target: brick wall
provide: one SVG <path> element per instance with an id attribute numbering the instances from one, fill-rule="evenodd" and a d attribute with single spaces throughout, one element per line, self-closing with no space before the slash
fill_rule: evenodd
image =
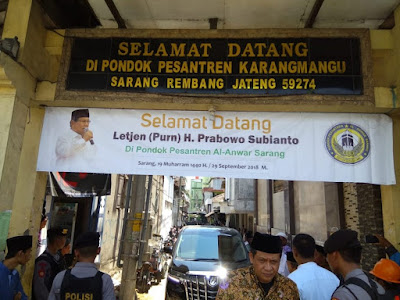
<path id="1" fill-rule="evenodd" d="M 367 184 L 344 183 L 343 186 L 346 228 L 354 230 L 359 233 L 359 238 L 363 247 L 362 262 L 361 264 L 363 269 L 367 271 L 371 270 L 376 262 L 381 258 L 385 256 L 383 249 L 377 246 L 365 243 L 365 235 L 371 233 L 383 234 L 383 224 L 380 186 Z"/>
<path id="2" fill-rule="evenodd" d="M 365 235 L 372 233 L 377 233 L 383 235 L 383 225 L 382 208 L 380 186 L 368 184 L 357 184 L 358 212 L 359 210 L 359 235 L 363 248 L 362 265 L 365 270 L 371 270 L 377 261 L 381 258 L 385 257 L 384 249 L 375 245 L 365 243 Z"/>
<path id="3" fill-rule="evenodd" d="M 344 203 L 346 228 L 349 229 L 355 230 L 355 231 L 359 232 L 359 213 L 358 208 L 357 193 L 356 184 L 354 183 L 343 183 Z"/>

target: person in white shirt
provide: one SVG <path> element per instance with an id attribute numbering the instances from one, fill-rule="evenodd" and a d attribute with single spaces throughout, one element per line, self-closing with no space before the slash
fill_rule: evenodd
<path id="1" fill-rule="evenodd" d="M 282 250 L 278 272 L 280 274 L 283 276 L 287 277 L 290 273 L 290 272 L 287 265 L 287 254 Z"/>
<path id="2" fill-rule="evenodd" d="M 69 130 L 58 137 L 55 150 L 56 154 L 56 166 L 59 171 L 70 171 L 74 168 L 83 168 L 88 167 L 95 157 L 96 153 L 96 147 L 93 140 L 93 132 L 89 128 L 90 121 L 89 116 L 89 109 L 79 109 L 73 111 L 71 115 L 70 128 Z"/>
<path id="3" fill-rule="evenodd" d="M 282 242 L 282 246 L 284 253 L 291 252 L 292 250 L 290 246 L 288 244 L 288 238 L 287 234 L 283 232 L 279 232 L 279 233 L 275 235 L 279 237 L 280 237 L 280 238 Z"/>
<path id="4" fill-rule="evenodd" d="M 291 248 L 287 245 L 287 241 L 288 237 L 285 233 L 281 232 L 280 232 L 275 236 L 277 236 L 281 239 L 282 243 L 282 251 L 279 268 L 278 273 L 286 277 L 288 276 L 290 272 L 287 265 L 287 255 L 286 253 L 291 251 Z"/>
<path id="5" fill-rule="evenodd" d="M 297 234 L 293 240 L 292 247 L 293 255 L 298 264 L 297 270 L 289 274 L 288 277 L 295 282 L 298 288 L 301 300 L 330 300 L 334 292 L 339 285 L 339 278 L 331 272 L 319 266 L 314 262 L 315 242 L 314 238 L 307 234 Z"/>

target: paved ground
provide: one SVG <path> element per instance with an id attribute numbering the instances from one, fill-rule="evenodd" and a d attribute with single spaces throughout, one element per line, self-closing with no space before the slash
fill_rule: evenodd
<path id="1" fill-rule="evenodd" d="M 137 291 L 137 299 L 142 300 L 163 300 L 165 299 L 166 279 L 166 278 L 162 280 L 160 284 L 156 285 L 154 285 L 150 288 L 148 293 L 138 293 Z M 111 274 L 113 280 L 114 286 L 118 287 L 119 286 L 121 281 L 122 271 L 121 271 Z"/>
<path id="2" fill-rule="evenodd" d="M 138 293 L 137 292 L 138 298 L 140 300 L 163 300 L 165 299 L 166 279 L 163 279 L 160 284 L 156 285 L 153 285 L 150 289 L 148 293 L 142 293 L 144 294 Z"/>

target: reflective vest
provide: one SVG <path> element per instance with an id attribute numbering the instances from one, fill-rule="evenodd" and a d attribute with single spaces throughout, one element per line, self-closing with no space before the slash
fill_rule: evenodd
<path id="1" fill-rule="evenodd" d="M 50 292 L 55 276 L 64 269 L 63 268 L 60 264 L 60 261 L 56 261 L 56 257 L 55 259 L 46 249 L 35 261 L 35 264 L 42 260 L 46 262 L 50 265 L 50 272 L 45 273 L 44 276 L 44 284 L 49 292 Z M 35 294 L 34 290 L 39 288 L 41 288 L 34 285 L 33 284 L 32 290 L 33 288 L 32 299 L 36 300 Z M 38 274 L 33 275 L 38 277 Z M 37 271 L 40 272 L 40 270 Z"/>
<path id="2" fill-rule="evenodd" d="M 79 278 L 71 274 L 71 269 L 68 269 L 65 273 L 61 286 L 60 293 L 60 300 L 102 300 L 102 284 L 103 286 L 102 278 L 103 272 L 98 271 L 94 277 Z"/>

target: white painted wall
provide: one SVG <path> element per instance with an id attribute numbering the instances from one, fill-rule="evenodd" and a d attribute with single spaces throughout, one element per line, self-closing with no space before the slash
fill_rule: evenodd
<path id="1" fill-rule="evenodd" d="M 174 193 L 174 182 L 173 177 L 169 176 L 165 176 L 164 178 L 163 199 L 162 204 L 163 202 L 161 225 L 161 229 L 160 234 L 163 238 L 163 239 L 167 237 L 170 229 L 172 226 L 173 219 L 172 218 L 172 208 Z"/>
<path id="2" fill-rule="evenodd" d="M 102 270 L 109 273 L 110 272 L 117 270 L 116 266 L 122 231 L 124 215 L 124 208 L 117 208 L 116 205 L 115 200 L 117 192 L 117 183 L 116 185 L 117 175 L 113 173 L 111 180 L 111 194 L 106 197 L 104 218 L 103 227 L 103 231 L 101 239 L 101 246 L 100 263 Z"/>

